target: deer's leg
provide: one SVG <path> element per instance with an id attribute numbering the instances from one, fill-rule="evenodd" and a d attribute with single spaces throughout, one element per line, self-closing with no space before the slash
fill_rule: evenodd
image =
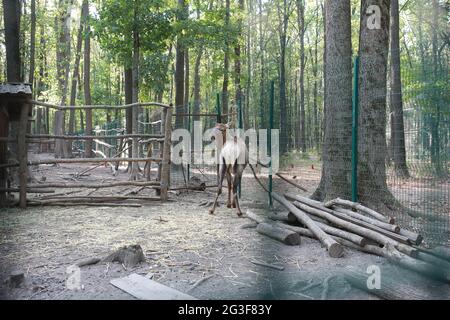
<path id="1" fill-rule="evenodd" d="M 218 199 L 222 192 L 222 184 L 225 176 L 226 166 L 223 164 L 221 164 L 219 168 L 219 183 L 216 196 L 213 204 L 212 208 L 209 209 L 209 213 L 213 215 L 216 208 Z"/>
<path id="2" fill-rule="evenodd" d="M 231 199 L 232 179 L 231 174 L 229 169 L 228 168 L 226 172 L 227 182 L 228 194 L 227 207 L 230 208 L 231 208 L 234 203 L 234 200 L 233 203 Z"/>
<path id="3" fill-rule="evenodd" d="M 233 207 L 237 208 L 237 214 L 238 216 L 242 216 L 242 212 L 240 208 L 238 197 L 238 187 L 240 183 L 241 179 L 241 175 L 240 174 L 236 174 L 238 175 L 235 175 L 233 181 L 233 201 L 234 205 Z"/>

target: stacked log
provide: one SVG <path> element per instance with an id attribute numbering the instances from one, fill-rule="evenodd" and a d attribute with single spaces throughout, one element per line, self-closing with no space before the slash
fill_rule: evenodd
<path id="1" fill-rule="evenodd" d="M 266 217 L 258 216 L 248 210 L 247 216 L 258 224 L 259 229 L 270 230 L 270 232 L 259 232 L 288 244 L 284 239 L 294 232 L 299 235 L 319 240 L 328 251 L 329 255 L 334 258 L 339 258 L 343 256 L 344 248 L 351 248 L 367 253 L 385 257 L 389 261 L 408 269 L 450 284 L 450 260 L 447 252 L 441 249 L 433 251 L 420 248 L 419 244 L 423 241 L 421 235 L 401 227 L 395 223 L 395 219 L 378 212 L 361 204 L 338 198 L 324 203 L 301 196 L 292 194 L 279 195 L 273 192 L 272 196 L 274 200 L 280 203 L 287 211 L 279 215 L 271 214 Z M 293 221 L 293 216 L 298 221 Z M 270 223 L 273 227 L 269 228 Z"/>

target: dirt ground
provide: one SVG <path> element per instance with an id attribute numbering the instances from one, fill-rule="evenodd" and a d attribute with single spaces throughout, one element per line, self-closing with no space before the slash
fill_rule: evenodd
<path id="1" fill-rule="evenodd" d="M 400 281 L 427 290 L 437 298 L 450 298 L 450 286 L 437 283 L 391 265 L 383 258 L 362 253 L 346 248 L 344 258 L 332 259 L 317 241 L 303 237 L 300 246 L 287 246 L 259 234 L 252 228 L 241 228 L 250 221 L 239 217 L 224 205 L 225 195 L 215 215 L 209 215 L 205 202 L 213 200 L 213 189 L 208 192 L 194 192 L 170 193 L 171 202 L 142 202 L 143 206 L 138 208 L 122 207 L 90 207 L 86 206 L 64 207 L 30 207 L 25 210 L 14 208 L 0 209 L 0 299 L 134 299 L 129 295 L 108 283 L 111 279 L 137 273 L 201 299 L 376 299 L 375 296 L 351 287 L 341 276 L 341 271 L 348 266 L 353 266 L 362 271 L 375 264 L 381 267 L 383 273 Z M 81 290 L 71 290 L 66 287 L 67 268 L 81 259 L 96 257 L 103 258 L 114 249 L 127 244 L 141 244 L 147 261 L 129 270 L 117 263 L 101 263 L 81 268 Z M 241 207 L 244 212 L 249 209 L 262 214 L 268 211 L 266 196 L 247 171 L 243 181 Z M 32 170 L 37 180 L 69 182 L 73 173 L 90 166 L 66 165 L 57 167 L 45 166 Z M 128 174 L 122 173 L 114 179 L 109 168 L 100 167 L 79 181 L 94 183 L 116 179 L 127 180 Z M 298 173 L 297 181 L 312 192 L 317 184 L 321 169 L 316 167 Z M 5 281 L 14 269 L 25 272 L 26 281 L 20 288 L 10 289 Z M 97 189 L 91 195 L 120 194 L 132 187 Z M 279 179 L 275 179 L 275 190 L 299 192 Z M 284 266 L 284 271 L 253 264 L 252 259 Z M 154 195 L 153 190 L 144 189 L 138 195 Z M 85 189 L 75 194 L 84 196 L 93 190 Z M 66 193 L 72 189 L 58 189 L 55 193 Z M 205 277 L 209 278 L 194 288 L 198 280 Z M 282 210 L 276 204 L 274 210 Z"/>

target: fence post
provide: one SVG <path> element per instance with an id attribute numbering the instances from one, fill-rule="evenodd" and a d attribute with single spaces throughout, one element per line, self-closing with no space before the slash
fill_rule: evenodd
<path id="1" fill-rule="evenodd" d="M 220 97 L 220 93 L 217 93 L 216 98 L 216 103 L 217 119 L 217 123 L 222 123 L 221 114 Z M 216 170 L 217 178 L 217 185 L 219 186 L 220 181 L 219 176 L 219 164 L 218 162 Z M 216 156 L 217 159 L 220 159 L 218 158 L 220 157 Z M 218 149 L 217 151 L 219 151 Z"/>
<path id="2" fill-rule="evenodd" d="M 171 105 L 167 110 L 164 127 L 164 143 L 163 147 L 161 176 L 160 187 L 161 192 L 160 195 L 162 201 L 166 201 L 168 197 L 168 192 L 170 181 L 170 159 L 171 139 L 171 135 L 172 131 L 171 128 L 172 112 L 173 106 Z"/>
<path id="3" fill-rule="evenodd" d="M 241 98 L 239 97 L 237 101 L 237 109 L 238 125 L 238 129 L 243 129 L 243 120 L 242 107 Z M 238 197 L 241 198 L 241 182 L 239 182 L 238 189 Z M 244 137 L 243 133 L 242 136 L 243 137 Z M 241 134 L 241 132 L 238 133 Z"/>
<path id="4" fill-rule="evenodd" d="M 357 137 L 358 129 L 358 90 L 359 60 L 359 56 L 356 55 L 354 58 L 354 76 L 352 104 L 352 154 L 351 187 L 351 195 L 353 203 L 358 201 L 357 191 L 358 193 L 357 178 L 357 174 L 358 152 L 358 141 Z"/>
<path id="5" fill-rule="evenodd" d="M 188 115 L 187 120 L 187 129 L 191 134 L 191 104 L 192 103 L 188 102 L 187 107 L 187 111 Z M 190 162 L 192 158 L 192 154 L 191 149 L 188 155 L 187 172 L 187 182 L 189 182 L 190 176 Z M 190 142 L 192 146 L 192 141 L 190 141 Z"/>
<path id="6" fill-rule="evenodd" d="M 270 159 L 269 166 L 269 187 L 268 185 L 269 193 L 269 206 L 272 207 L 273 205 L 272 193 L 273 189 L 272 173 L 272 149 L 271 132 L 273 128 L 273 120 L 274 98 L 274 82 L 273 79 L 270 83 L 269 107 L 269 124 L 267 142 L 268 154 Z"/>

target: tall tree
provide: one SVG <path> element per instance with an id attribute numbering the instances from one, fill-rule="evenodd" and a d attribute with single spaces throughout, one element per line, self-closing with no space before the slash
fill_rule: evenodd
<path id="1" fill-rule="evenodd" d="M 92 104 L 91 94 L 90 79 L 91 48 L 90 39 L 91 38 L 90 31 L 90 23 L 89 4 L 88 0 L 83 0 L 83 6 L 85 6 L 84 33 L 84 62 L 83 66 L 84 72 L 84 98 L 86 106 Z M 91 135 L 93 127 L 92 114 L 92 109 L 86 109 L 85 116 L 86 116 L 85 127 L 86 127 L 85 132 L 86 135 Z M 85 145 L 85 157 L 92 157 L 92 140 L 86 140 Z"/>
<path id="2" fill-rule="evenodd" d="M 179 128 L 183 126 L 183 116 L 179 115 L 183 112 L 184 100 L 184 77 L 185 59 L 184 42 L 181 31 L 177 34 L 176 52 L 175 75 L 175 108 L 176 118 L 175 127 Z M 178 8 L 177 20 L 181 23 L 187 19 L 187 8 L 185 0 L 178 0 Z"/>
<path id="3" fill-rule="evenodd" d="M 225 19 L 224 23 L 225 27 L 224 26 L 225 31 L 224 56 L 223 77 L 222 94 L 222 114 L 228 114 L 228 104 L 229 100 L 228 91 L 229 76 L 230 44 L 229 34 L 230 32 L 230 0 L 225 0 Z M 228 117 L 224 115 L 222 117 L 222 122 L 227 122 Z"/>
<path id="4" fill-rule="evenodd" d="M 358 134 L 358 199 L 362 202 L 383 212 L 394 204 L 395 200 L 388 190 L 386 180 L 386 174 L 385 161 L 387 148 L 386 143 L 386 111 L 387 71 L 389 40 L 390 8 L 390 0 L 361 0 L 361 7 L 360 29 L 359 40 L 360 63 L 359 78 L 359 111 Z M 370 12 L 373 5 L 380 9 Z"/>
<path id="5" fill-rule="evenodd" d="M 236 105 L 240 100 L 241 108 L 243 108 L 243 103 L 241 95 L 242 95 L 241 80 L 241 48 L 242 26 L 242 16 L 240 16 L 244 13 L 245 7 L 244 0 L 239 0 L 239 16 L 237 20 L 238 32 L 238 36 L 234 50 L 235 56 L 234 74 L 235 76 L 235 99 Z"/>
<path id="6" fill-rule="evenodd" d="M 395 172 L 402 177 L 408 177 L 409 175 L 406 160 L 405 139 L 403 113 L 403 102 L 402 93 L 401 70 L 400 49 L 399 36 L 399 29 L 400 25 L 399 16 L 399 0 L 391 0 L 390 17 L 391 21 L 390 32 L 390 98 L 391 124 L 391 143 L 392 157 L 394 164 Z"/>
<path id="7" fill-rule="evenodd" d="M 36 28 L 36 0 L 31 0 L 31 10 L 30 14 L 31 16 L 30 37 L 30 69 L 28 82 L 30 82 L 34 89 L 34 84 L 35 62 L 35 50 Z M 33 90 L 33 94 L 35 97 L 35 90 Z"/>
<path id="8" fill-rule="evenodd" d="M 139 99 L 139 52 L 140 46 L 139 42 L 138 19 L 138 14 L 139 6 L 135 3 L 140 0 L 134 0 L 135 5 L 134 10 L 134 24 L 132 33 L 133 37 L 133 47 L 132 70 L 132 103 L 137 103 Z M 137 105 L 132 108 L 133 115 L 132 116 L 132 122 L 133 134 L 138 134 L 139 118 L 139 106 Z M 137 162 L 132 162 L 130 180 L 138 180 L 139 167 Z M 139 158 L 139 147 L 137 138 L 133 138 L 132 147 L 132 152 L 133 158 Z"/>
<path id="9" fill-rule="evenodd" d="M 281 153 L 285 153 L 287 151 L 287 147 L 289 143 L 288 138 L 288 130 L 287 115 L 288 117 L 286 98 L 286 56 L 287 34 L 289 20 L 290 8 L 291 0 L 283 0 L 281 5 L 277 2 L 278 23 L 279 43 L 280 52 L 279 63 L 279 97 L 280 119 L 280 149 Z"/>
<path id="10" fill-rule="evenodd" d="M 351 48 L 351 23 L 350 0 L 326 0 L 324 8 L 325 12 L 325 55 L 324 71 L 325 99 L 325 131 L 322 155 L 323 159 L 322 175 L 320 183 L 312 197 L 320 200 L 331 199 L 338 197 L 349 198 L 351 187 L 350 175 L 351 169 L 351 126 L 352 104 L 352 79 Z"/>
<path id="11" fill-rule="evenodd" d="M 58 43 L 56 53 L 57 79 L 58 79 L 58 91 L 60 98 L 60 105 L 67 105 L 67 97 L 70 62 L 70 56 L 71 52 L 70 47 L 70 25 L 72 0 L 59 0 L 58 7 L 57 23 L 58 37 Z M 55 112 L 55 125 L 54 130 L 56 135 L 63 135 L 65 130 L 65 111 L 60 110 Z M 69 152 L 67 148 L 68 146 L 65 141 L 57 139 L 55 142 L 55 157 L 67 157 Z"/>
<path id="12" fill-rule="evenodd" d="M 20 6 L 18 1 L 3 0 L 3 13 L 4 17 L 6 50 L 7 78 L 8 82 L 22 82 L 20 68 L 21 70 L 20 53 L 20 43 L 18 35 L 20 34 Z"/>
<path id="13" fill-rule="evenodd" d="M 69 105 L 76 105 L 77 89 L 77 83 L 79 71 L 79 67 L 81 58 L 81 53 L 83 38 L 83 24 L 86 19 L 86 5 L 82 4 L 80 18 L 80 23 L 76 43 L 75 58 L 71 82 L 70 100 Z M 69 112 L 69 126 L 68 130 L 69 134 L 73 134 L 75 131 L 75 109 L 71 109 Z M 71 145 L 70 141 L 68 142 L 70 146 Z M 69 148 L 71 151 L 71 146 Z"/>
<path id="14" fill-rule="evenodd" d="M 306 149 L 305 110 L 305 80 L 304 82 L 305 74 L 305 4 L 304 0 L 297 0 L 297 12 L 298 24 L 300 43 L 300 120 L 299 118 L 300 123 L 299 134 L 300 132 L 299 142 L 299 146 L 304 154 L 306 153 Z"/>

